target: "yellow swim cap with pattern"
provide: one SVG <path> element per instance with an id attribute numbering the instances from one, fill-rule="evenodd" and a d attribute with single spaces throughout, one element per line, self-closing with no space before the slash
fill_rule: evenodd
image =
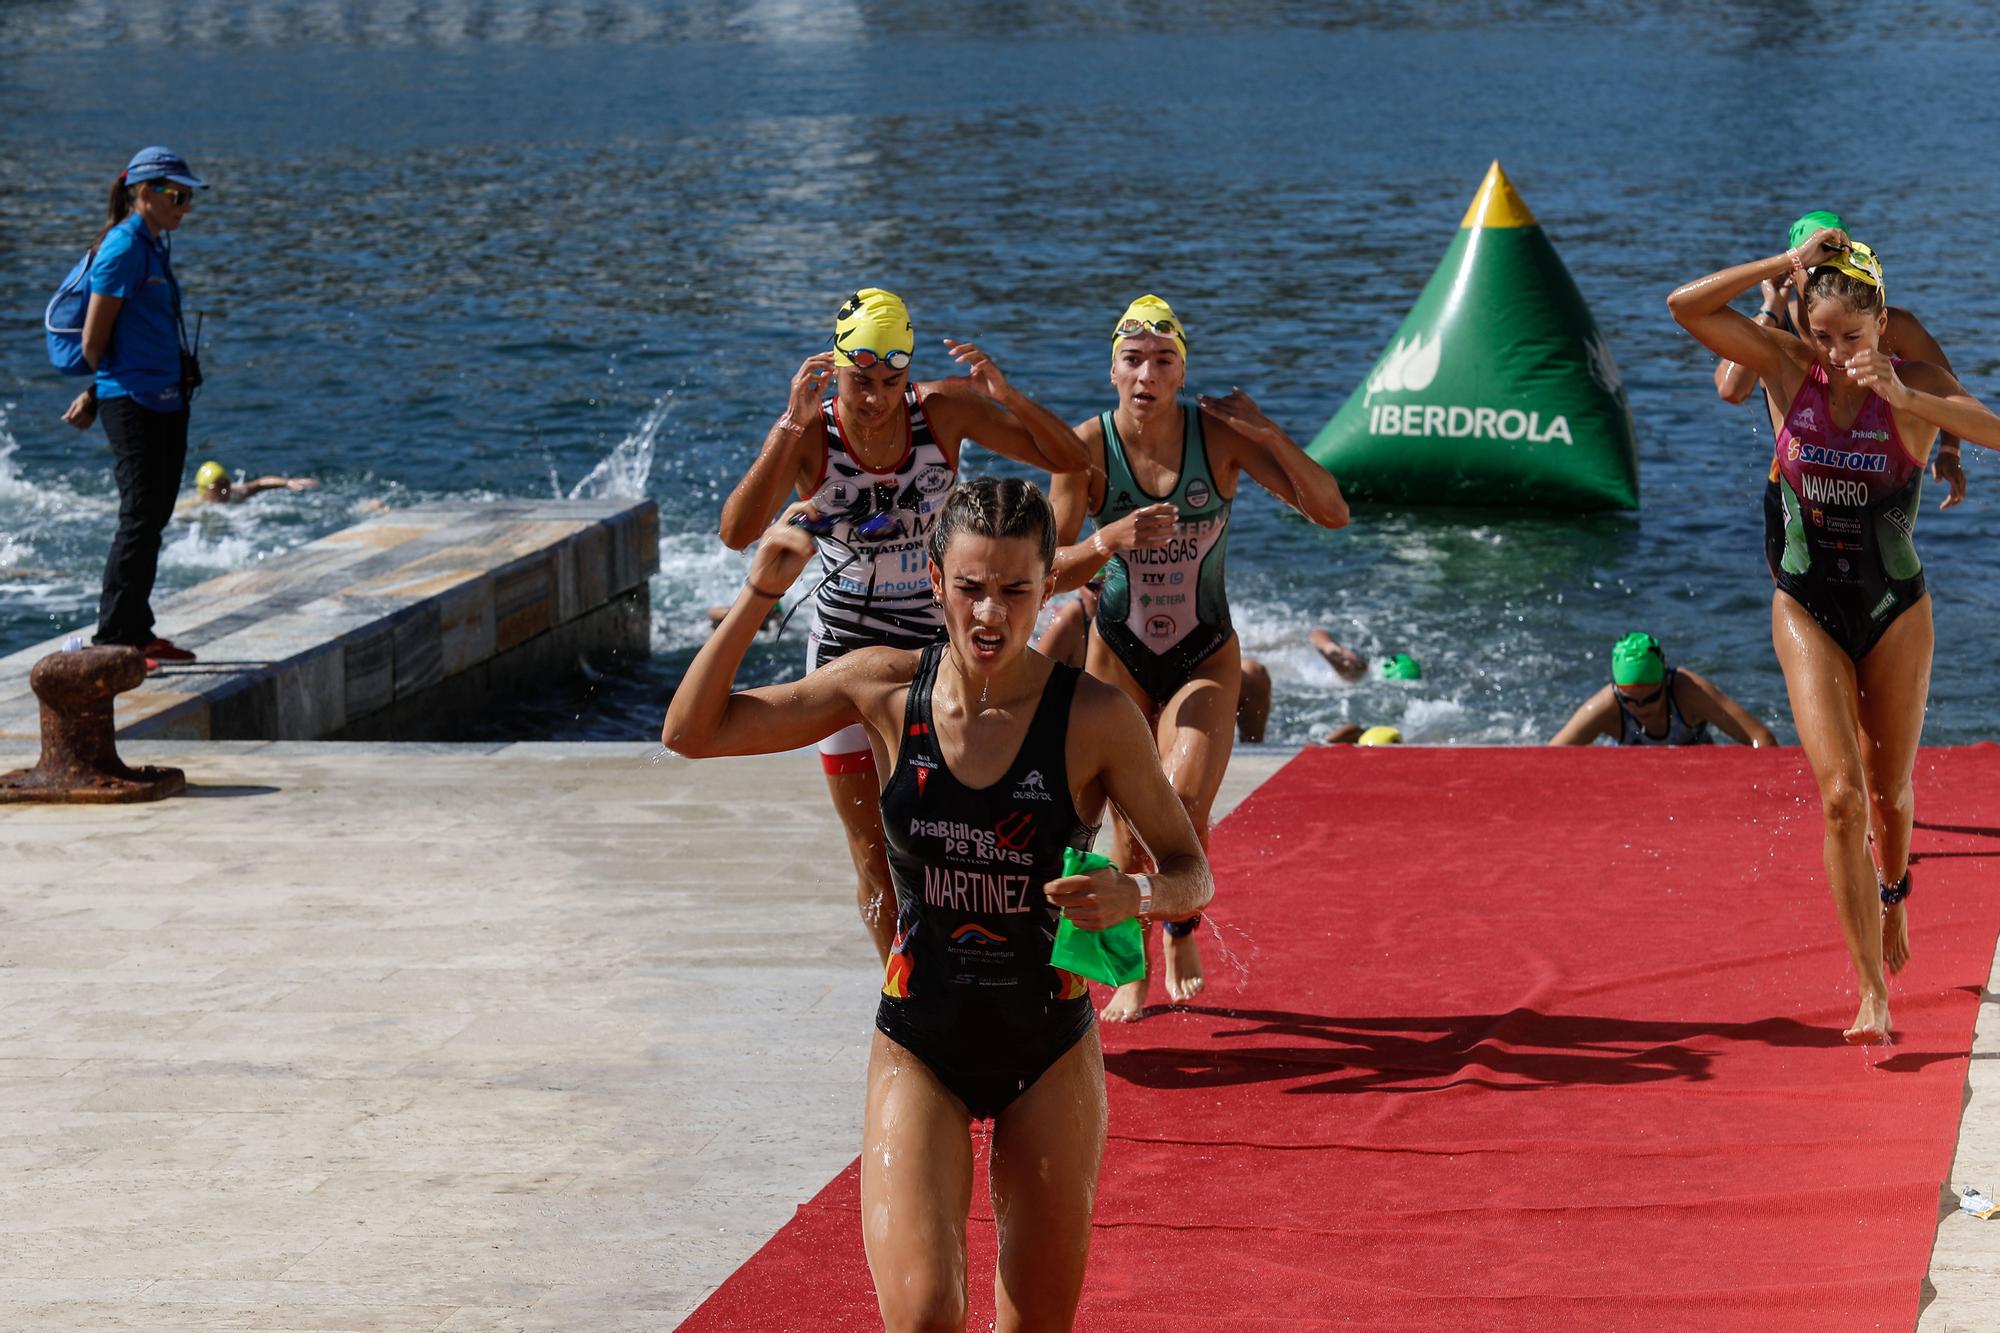
<path id="1" fill-rule="evenodd" d="M 226 486 L 229 482 L 229 477 L 225 468 L 218 461 L 210 460 L 204 462 L 197 470 L 195 481 L 197 492 L 207 492 Z"/>
<path id="2" fill-rule="evenodd" d="M 1114 331 L 1113 342 L 1114 353 L 1122 339 L 1144 333 L 1154 333 L 1172 338 L 1184 361 L 1187 355 L 1186 331 L 1169 304 L 1157 295 L 1147 294 L 1132 302 L 1121 317 Z"/>
<path id="3" fill-rule="evenodd" d="M 833 343 L 837 365 L 868 368 L 882 362 L 897 370 L 907 368 L 914 346 L 914 336 L 908 311 L 903 301 L 892 293 L 876 288 L 864 288 L 850 295 L 837 312 Z"/>

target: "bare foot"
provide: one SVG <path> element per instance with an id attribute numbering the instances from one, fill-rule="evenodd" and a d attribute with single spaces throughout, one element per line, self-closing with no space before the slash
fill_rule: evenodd
<path id="1" fill-rule="evenodd" d="M 1196 935 L 1191 933 L 1185 936 L 1166 935 L 1164 958 L 1164 980 L 1169 999 L 1175 1003 L 1188 1003 L 1200 995 L 1205 987 L 1205 979 Z"/>
<path id="2" fill-rule="evenodd" d="M 1871 996 L 1864 993 L 1853 1025 L 1844 1032 L 1844 1038 L 1850 1044 L 1888 1044 L 1890 1040 L 1890 1014 L 1886 995 Z"/>
<path id="3" fill-rule="evenodd" d="M 1900 902 L 1883 908 L 1882 929 L 1882 952 L 1885 969 L 1891 975 L 1898 973 L 1908 962 L 1910 951 L 1908 931 L 1907 902 Z"/>
<path id="4" fill-rule="evenodd" d="M 1100 1019 L 1105 1022 L 1119 1023 L 1140 1021 L 1144 1017 L 1147 983 L 1146 979 L 1142 979 L 1118 986 L 1110 999 L 1100 1011 Z"/>

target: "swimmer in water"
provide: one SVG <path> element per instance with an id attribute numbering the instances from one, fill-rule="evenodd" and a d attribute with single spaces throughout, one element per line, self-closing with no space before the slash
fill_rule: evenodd
<path id="1" fill-rule="evenodd" d="M 1611 681 L 1591 696 L 1548 743 L 1558 746 L 1588 745 L 1603 737 L 1620 746 L 1683 746 L 1711 744 L 1708 729 L 1712 725 L 1739 743 L 1765 749 L 1778 744 L 1773 733 L 1719 687 L 1691 670 L 1667 667 L 1659 642 L 1648 634 L 1634 633 L 1622 637 L 1612 649 Z"/>
<path id="2" fill-rule="evenodd" d="M 1113 327 L 1110 375 L 1118 405 L 1076 428 L 1088 451 L 1087 468 L 1054 478 L 1051 494 L 1069 557 L 1107 562 L 1104 588 L 1088 649 L 1089 673 L 1122 688 L 1153 724 L 1162 766 L 1206 847 L 1211 808 L 1229 759 L 1240 690 L 1240 653 L 1226 601 L 1224 560 L 1231 503 L 1244 473 L 1316 524 L 1335 529 L 1348 523 L 1348 508 L 1332 475 L 1309 457 L 1239 389 L 1184 406 L 1179 397 L 1186 378 L 1187 335 L 1167 302 L 1150 295 L 1133 302 Z M 1204 984 L 1195 917 L 1166 921 L 1164 983 L 1169 1000 L 1186 1003 L 1200 994 Z M 1095 544 L 1107 527 L 1137 510 L 1162 503 L 1174 505 L 1174 530 L 1158 544 L 1115 552 Z M 1145 980 L 1119 987 L 1101 1013 L 1107 1021 L 1136 1021 L 1145 1014 Z M 1142 851 L 1115 821 L 1111 857 L 1121 865 L 1141 865 Z M 1075 545 L 1086 514 L 1099 525 L 1092 542 Z"/>
<path id="3" fill-rule="evenodd" d="M 1967 393 L 1951 373 L 1935 363 L 1894 358 L 1882 346 L 1888 323 L 1883 267 L 1870 248 L 1824 226 L 1782 253 L 1710 274 L 1676 289 L 1667 299 L 1672 316 L 1711 351 L 1753 371 L 1773 402 L 1783 403 L 1765 497 L 1767 559 L 1775 584 L 1772 607 L 1773 643 L 1786 680 L 1796 729 L 1819 787 L 1825 828 L 1824 864 L 1860 992 L 1859 1008 L 1845 1035 L 1851 1043 L 1887 1042 L 1891 1029 L 1887 982 L 1908 960 L 1909 845 L 1913 816 L 1912 773 L 1922 728 L 1934 642 L 1932 607 L 1912 537 L 1927 459 L 1941 430 L 1990 448 L 2000 447 L 2000 418 Z M 1801 330 L 1794 334 L 1731 310 L 1728 303 L 1747 289 L 1791 276 L 1802 278 Z"/>
<path id="4" fill-rule="evenodd" d="M 1093 930 L 1147 915 L 1186 917 L 1207 904 L 1213 887 L 1201 843 L 1154 757 L 1147 722 L 1120 691 L 1029 648 L 1038 612 L 1053 585 L 1054 518 L 1042 494 L 1026 481 L 981 478 L 945 495 L 925 548 L 931 589 L 942 605 L 947 637 L 921 649 L 862 647 L 795 682 L 732 693 L 729 686 L 764 615 L 813 558 L 815 539 L 789 522 L 809 506 L 795 505 L 765 534 L 729 616 L 697 654 L 668 709 L 661 743 L 686 757 L 787 751 L 851 725 L 865 728 L 884 760 L 877 799 L 896 892 L 896 933 L 884 974 L 869 1065 L 860 1187 L 863 1240 L 885 1328 L 964 1329 L 968 1315 L 966 1233 L 974 1166 L 973 1120 L 991 1119 L 989 1174 L 999 1248 L 994 1283 L 1000 1331 L 1070 1329 L 1082 1289 L 1107 1122 L 1104 1067 L 1086 982 L 1049 964 L 1059 919 Z M 1086 849 L 1107 807 L 1115 807 L 1154 853 L 1158 871 L 1134 876 L 1110 867 L 1064 878 L 1064 849 Z"/>
<path id="5" fill-rule="evenodd" d="M 1903 307 L 1887 306 L 1882 348 L 1888 356 L 1932 363 L 1952 372 L 1951 363 L 1933 336 L 1914 314 Z M 1759 283 L 1759 308 L 1751 318 L 1760 325 L 1795 333 L 1804 327 L 1800 308 L 1801 284 L 1793 274 Z M 1961 440 L 1949 431 L 1939 431 L 1939 444 L 1931 462 L 1930 477 L 1948 488 L 1938 508 L 1947 510 L 1963 501 L 1967 484 L 1961 463 Z M 1732 404 L 1741 404 L 1758 385 L 1758 378 L 1750 369 L 1724 357 L 1718 360 L 1713 376 L 1719 397 Z M 1841 217 L 1825 209 L 1801 215 L 1791 226 L 1787 245 L 1794 247 L 1824 226 L 1846 231 Z M 1782 416 L 1767 392 L 1763 397 L 1774 435 L 1782 426 Z"/>
<path id="6" fill-rule="evenodd" d="M 260 493 L 281 489 L 293 492 L 301 492 L 318 488 L 319 482 L 311 478 L 270 475 L 240 482 L 233 482 L 228 472 L 219 462 L 212 460 L 203 463 L 197 470 L 195 504 L 228 504 L 241 503 Z"/>
<path id="7" fill-rule="evenodd" d="M 757 458 L 724 503 L 720 536 L 733 550 L 746 548 L 793 495 L 811 503 L 801 514 L 817 541 L 823 575 L 812 593 L 806 660 L 808 673 L 862 646 L 917 648 L 934 641 L 942 628 L 942 613 L 931 601 L 923 539 L 957 476 L 963 442 L 971 438 L 1005 457 L 1058 473 L 1087 465 L 1081 443 L 1067 425 L 1010 384 L 989 355 L 971 343 L 943 341 L 964 376 L 923 382 L 910 381 L 915 335 L 902 299 L 870 287 L 849 296 L 836 313 L 831 350 L 807 358 L 793 378 L 787 408 L 770 429 Z M 832 801 L 843 823 L 857 879 L 857 905 L 879 955 L 886 960 L 893 931 L 893 899 L 876 802 L 878 760 L 865 729 L 857 723 L 821 740 L 819 750 Z"/>

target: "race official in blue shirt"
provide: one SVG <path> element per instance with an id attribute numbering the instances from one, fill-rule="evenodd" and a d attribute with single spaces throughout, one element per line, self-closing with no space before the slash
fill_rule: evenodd
<path id="1" fill-rule="evenodd" d="M 111 186 L 107 207 L 109 218 L 90 271 L 90 296 L 82 337 L 84 358 L 95 369 L 95 383 L 75 400 L 63 419 L 82 430 L 101 417 L 114 455 L 114 473 L 120 497 L 119 521 L 104 573 L 95 643 L 140 647 L 151 663 L 193 661 L 195 654 L 155 635 L 151 600 L 163 530 L 173 514 L 186 459 L 193 367 L 184 342 L 180 288 L 171 266 L 169 237 L 189 215 L 197 190 L 207 188 L 179 155 L 165 147 L 148 147 L 137 153 Z"/>

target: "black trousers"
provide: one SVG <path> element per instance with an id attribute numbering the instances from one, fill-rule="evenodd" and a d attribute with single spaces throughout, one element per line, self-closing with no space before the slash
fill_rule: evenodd
<path id="1" fill-rule="evenodd" d="M 189 414 L 185 407 L 174 413 L 158 413 L 137 405 L 129 396 L 101 400 L 99 414 L 114 455 L 114 474 L 120 497 L 119 521 L 104 571 L 95 643 L 143 646 L 154 638 L 150 596 L 155 581 L 162 534 L 175 509 L 187 455 Z"/>

